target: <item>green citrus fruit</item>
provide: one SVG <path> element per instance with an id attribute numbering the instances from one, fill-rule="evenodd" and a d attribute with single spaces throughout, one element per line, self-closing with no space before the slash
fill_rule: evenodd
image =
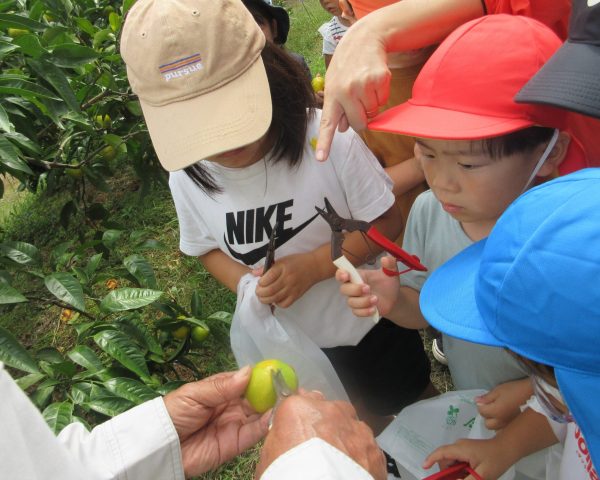
<path id="1" fill-rule="evenodd" d="M 255 365 L 252 371 L 251 378 L 245 393 L 245 397 L 257 412 L 262 413 L 270 409 L 275 405 L 277 396 L 273 383 L 272 372 L 280 370 L 287 386 L 294 390 L 298 387 L 298 382 L 296 374 L 293 367 L 277 359 L 270 359 L 259 362 Z"/>
<path id="2" fill-rule="evenodd" d="M 201 344 L 208 336 L 210 334 L 210 330 L 207 328 L 202 327 L 197 325 L 192 328 L 191 335 L 192 341 L 197 344 Z"/>
<path id="3" fill-rule="evenodd" d="M 94 119 L 95 125 L 99 128 L 106 129 L 110 128 L 111 124 L 111 117 L 107 114 L 103 115 L 105 116 L 100 115 L 96 115 Z"/>
<path id="4" fill-rule="evenodd" d="M 116 158 L 118 152 L 117 151 L 112 145 L 107 145 L 100 151 L 98 155 L 101 159 L 106 161 L 110 161 Z"/>
<path id="5" fill-rule="evenodd" d="M 79 168 L 66 168 L 65 170 L 65 174 L 73 178 L 80 179 L 83 175 L 83 171 Z"/>
<path id="6" fill-rule="evenodd" d="M 313 79 L 311 83 L 313 89 L 315 93 L 323 91 L 325 86 L 325 80 L 318 72 L 315 77 Z"/>
<path id="7" fill-rule="evenodd" d="M 190 331 L 190 327 L 186 325 L 182 325 L 180 326 L 174 330 L 172 332 L 173 337 L 179 340 L 183 340 L 186 339 Z"/>
<path id="8" fill-rule="evenodd" d="M 15 38 L 19 37 L 28 33 L 29 33 L 29 30 L 25 29 L 13 28 L 8 28 L 7 32 L 10 37 Z"/>

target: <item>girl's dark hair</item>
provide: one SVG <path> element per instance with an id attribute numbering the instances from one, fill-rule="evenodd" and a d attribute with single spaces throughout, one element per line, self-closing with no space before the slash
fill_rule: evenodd
<path id="1" fill-rule="evenodd" d="M 311 86 L 304 71 L 298 62 L 279 46 L 267 42 L 261 54 L 268 79 L 271 97 L 272 109 L 272 117 L 270 126 L 267 133 L 269 139 L 273 142 L 271 162 L 287 161 L 291 168 L 295 166 L 301 161 L 305 143 L 308 121 L 312 115 L 315 101 Z M 199 162 L 183 169 L 187 175 L 207 194 L 218 193 L 222 191 L 208 171 Z"/>
<path id="2" fill-rule="evenodd" d="M 508 134 L 492 138 L 482 139 L 479 144 L 484 152 L 488 154 L 495 159 L 519 153 L 524 153 L 532 151 L 541 144 L 549 142 L 554 132 L 553 128 L 533 126 Z M 473 142 L 474 149 L 478 144 L 478 142 Z"/>
<path id="3" fill-rule="evenodd" d="M 554 371 L 553 367 L 536 361 L 529 358 L 521 355 L 507 348 L 506 351 L 525 367 L 528 372 L 532 372 L 538 375 L 540 375 L 546 379 L 554 379 L 553 382 L 556 383 Z"/>

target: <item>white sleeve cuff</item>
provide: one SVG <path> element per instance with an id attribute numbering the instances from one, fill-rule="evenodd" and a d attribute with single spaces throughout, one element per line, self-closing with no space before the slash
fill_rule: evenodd
<path id="1" fill-rule="evenodd" d="M 259 480 L 343 480 L 373 480 L 373 478 L 367 471 L 345 454 L 320 438 L 313 438 L 293 448 L 276 459 L 264 472 Z"/>

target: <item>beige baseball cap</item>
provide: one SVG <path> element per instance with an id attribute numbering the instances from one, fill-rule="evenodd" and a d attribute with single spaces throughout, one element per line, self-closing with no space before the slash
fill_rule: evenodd
<path id="1" fill-rule="evenodd" d="M 269 86 L 261 55 L 265 42 L 263 33 L 241 0 L 138 0 L 128 13 L 121 38 L 121 54 L 127 66 L 127 75 L 133 91 L 138 95 L 155 150 L 162 165 L 168 171 L 178 170 L 211 156 L 249 144 L 261 138 L 267 131 L 271 122 L 272 110 Z"/>

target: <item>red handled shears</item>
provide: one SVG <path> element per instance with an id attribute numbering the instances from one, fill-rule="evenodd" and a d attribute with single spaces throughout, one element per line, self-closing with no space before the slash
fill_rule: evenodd
<path id="1" fill-rule="evenodd" d="M 429 476 L 422 480 L 458 480 L 463 479 L 470 475 L 477 480 L 483 480 L 470 466 L 467 462 L 462 462 L 453 465 L 439 472 Z"/>
<path id="2" fill-rule="evenodd" d="M 385 274 L 391 276 L 398 276 L 412 270 L 423 271 L 427 271 L 426 267 L 422 265 L 418 257 L 410 254 L 391 241 L 380 232 L 369 222 L 352 219 L 346 219 L 339 216 L 327 198 L 324 198 L 325 210 L 315 206 L 317 211 L 329 225 L 332 231 L 331 242 L 331 254 L 333 262 L 336 266 L 349 272 L 352 283 L 360 284 L 364 283 L 357 271 L 350 261 L 346 258 L 342 247 L 344 239 L 344 232 L 351 232 L 358 231 L 384 250 L 393 256 L 407 268 L 401 271 L 394 271 L 383 268 Z M 377 311 L 372 318 L 376 323 L 380 318 Z"/>

